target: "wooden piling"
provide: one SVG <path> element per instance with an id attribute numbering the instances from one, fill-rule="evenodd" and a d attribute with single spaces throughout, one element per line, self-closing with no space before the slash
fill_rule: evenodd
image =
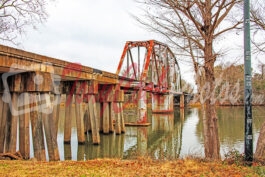
<path id="1" fill-rule="evenodd" d="M 99 132 L 103 132 L 103 108 L 101 103 L 100 102 L 96 102 L 97 115 L 98 125 Z"/>
<path id="2" fill-rule="evenodd" d="M 10 147 L 9 149 L 10 144 L 11 134 L 11 119 L 12 121 L 10 109 L 10 104 L 6 105 L 8 106 L 6 114 L 6 120 L 5 135 L 5 143 L 4 141 L 5 145 L 4 152 L 6 153 L 10 151 Z"/>
<path id="3" fill-rule="evenodd" d="M 57 143 L 57 139 L 56 132 L 55 123 L 53 117 L 53 111 L 52 113 L 53 106 L 50 101 L 50 97 L 48 93 L 42 93 L 41 96 L 41 100 L 45 100 L 45 106 L 42 106 L 41 114 L 44 127 L 44 130 L 46 139 L 49 161 L 55 161 L 59 160 L 59 152 Z"/>
<path id="4" fill-rule="evenodd" d="M 91 124 L 89 115 L 89 111 L 87 107 L 87 104 L 85 107 L 84 121 L 84 125 L 85 129 L 84 130 L 85 132 L 84 133 L 90 132 L 91 130 Z"/>
<path id="5" fill-rule="evenodd" d="M 7 123 L 6 134 L 6 144 L 5 151 L 8 152 L 12 153 L 16 152 L 17 133 L 17 124 L 18 118 L 17 113 L 15 113 L 17 110 L 17 106 L 18 94 L 16 93 L 12 93 L 11 97 L 12 100 L 10 104 L 9 103 L 9 107 L 7 119 L 6 125 Z M 13 110 L 13 114 L 12 112 Z"/>
<path id="6" fill-rule="evenodd" d="M 184 93 L 180 95 L 180 108 L 184 108 L 185 106 L 185 102 Z"/>
<path id="7" fill-rule="evenodd" d="M 3 153 L 4 152 L 5 138 L 5 133 L 6 123 L 6 119 L 8 104 L 2 101 L 4 100 L 2 100 L 3 94 L 0 94 L 0 112 L 1 110 L 0 115 L 0 153 Z"/>
<path id="8" fill-rule="evenodd" d="M 114 124 L 113 126 L 114 120 L 114 115 L 113 106 L 113 102 L 110 102 L 109 105 L 109 130 L 110 132 L 114 132 Z"/>
<path id="9" fill-rule="evenodd" d="M 115 126 L 115 132 L 117 135 L 121 134 L 121 115 L 119 109 L 120 111 L 120 106 L 119 102 L 115 102 L 114 104 L 116 105 L 116 109 L 114 110 L 115 112 L 114 111 L 115 117 L 115 121 L 116 119 Z"/>
<path id="10" fill-rule="evenodd" d="M 124 125 L 124 118 L 122 114 L 123 114 L 122 108 L 123 110 L 123 108 L 121 103 L 124 102 L 124 91 L 122 90 L 117 86 L 116 90 L 114 92 L 114 100 L 113 98 L 114 103 L 113 104 L 114 108 L 113 111 L 114 109 L 115 121 L 116 119 L 115 126 L 115 133 L 118 135 L 122 133 L 123 130 L 125 133 L 125 127 L 121 127 Z"/>
<path id="11" fill-rule="evenodd" d="M 96 103 L 95 99 L 95 95 L 91 95 L 91 96 L 88 102 L 89 112 L 90 121 L 91 125 L 92 137 L 93 144 L 99 144 L 100 142 L 100 138 L 98 125 L 97 114 L 97 107 L 95 103 Z"/>
<path id="12" fill-rule="evenodd" d="M 60 100 L 61 96 L 58 94 L 50 96 L 53 98 L 51 99 L 53 104 L 53 116 L 52 116 L 53 118 L 55 130 L 55 134 L 57 137 L 58 129 L 58 125 L 60 113 Z"/>
<path id="13" fill-rule="evenodd" d="M 180 118 L 182 121 L 185 120 L 185 109 L 180 109 Z"/>
<path id="14" fill-rule="evenodd" d="M 39 107 L 38 103 L 40 102 L 40 96 L 39 94 L 31 93 L 31 102 L 30 107 L 31 111 L 30 114 L 30 118 L 32 129 L 33 147 L 34 152 L 34 156 L 37 160 L 41 161 L 45 161 L 46 160 L 45 151 L 44 141 L 43 130 L 42 119 L 41 114 L 38 107 Z"/>
<path id="15" fill-rule="evenodd" d="M 84 114 L 82 102 L 79 101 L 84 99 L 82 99 L 82 95 L 75 95 L 75 107 L 76 123 L 77 129 L 78 143 L 83 144 L 85 143 L 84 124 Z"/>
<path id="16" fill-rule="evenodd" d="M 71 130 L 72 126 L 71 121 L 72 123 L 71 119 L 72 120 L 71 118 L 72 112 L 73 95 L 72 95 L 68 93 L 66 95 L 65 112 L 65 116 L 64 137 L 64 142 L 66 143 L 70 143 L 71 137 Z"/>
<path id="17" fill-rule="evenodd" d="M 123 110 L 123 103 L 122 102 L 118 103 L 120 104 L 120 110 L 121 124 L 121 132 L 124 133 L 126 132 L 125 128 L 125 124 Z"/>
<path id="18" fill-rule="evenodd" d="M 103 115 L 103 121 L 102 119 L 103 123 L 103 133 L 105 134 L 109 134 L 110 130 L 110 122 L 109 118 L 110 120 L 110 115 L 109 111 L 110 111 L 109 107 L 109 103 L 108 102 L 104 102 L 102 107 Z"/>
<path id="19" fill-rule="evenodd" d="M 24 159 L 29 159 L 30 157 L 30 152 L 29 127 L 30 113 L 29 94 L 28 92 L 24 92 L 22 97 L 20 97 L 19 101 L 19 105 L 24 105 L 21 107 L 23 114 L 22 114 L 19 115 L 19 150 Z"/>

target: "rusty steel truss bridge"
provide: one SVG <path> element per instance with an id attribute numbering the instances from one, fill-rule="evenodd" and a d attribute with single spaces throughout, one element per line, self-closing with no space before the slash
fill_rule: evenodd
<path id="1" fill-rule="evenodd" d="M 48 155 L 50 160 L 59 160 L 58 148 L 56 139 L 58 131 L 59 117 L 62 117 L 63 126 L 64 142 L 69 143 L 71 139 L 72 115 L 76 117 L 76 124 L 79 143 L 85 143 L 85 132 L 91 131 L 93 144 L 100 144 L 100 132 L 107 134 L 113 132 L 120 134 L 125 132 L 125 124 L 128 123 L 139 125 L 143 125 L 147 124 L 147 109 L 150 108 L 154 114 L 167 113 L 172 113 L 174 108 L 174 97 L 178 96 L 180 101 L 180 107 L 184 107 L 184 95 L 181 89 L 181 77 L 179 65 L 173 53 L 167 45 L 154 40 L 147 41 L 130 41 L 126 43 L 119 62 L 116 73 L 112 73 L 73 63 L 1 45 L 0 46 L 0 73 L 1 77 L 0 88 L 0 153 L 14 153 L 18 150 L 22 154 L 23 158 L 28 159 L 30 155 L 30 139 L 29 130 L 31 130 L 34 153 L 34 157 L 40 160 L 45 160 L 45 150 L 44 145 L 46 142 Z M 128 122 L 123 114 L 128 110 L 134 113 L 134 122 Z M 60 116 L 62 107 L 65 109 L 64 113 Z"/>

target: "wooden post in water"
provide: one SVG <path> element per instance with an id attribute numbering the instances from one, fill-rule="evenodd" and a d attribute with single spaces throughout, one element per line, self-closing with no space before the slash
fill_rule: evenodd
<path id="1" fill-rule="evenodd" d="M 87 125 L 89 122 L 87 119 L 87 112 L 86 114 L 87 109 L 86 104 L 83 102 L 87 102 L 87 97 L 86 97 L 89 91 L 89 81 L 78 81 L 76 82 L 75 99 L 75 112 L 77 131 L 78 139 L 78 143 L 83 144 L 85 143 L 85 131 L 87 131 L 87 129 L 85 129 L 85 125 L 87 127 L 89 126 Z"/>
<path id="2" fill-rule="evenodd" d="M 185 110 L 184 109 L 180 109 L 180 118 L 183 122 L 185 119 Z"/>
<path id="3" fill-rule="evenodd" d="M 92 140 L 93 144 L 99 144 L 100 142 L 99 127 L 98 122 L 99 124 L 99 117 L 96 102 L 96 96 L 94 95 L 98 94 L 98 82 L 94 80 L 90 80 L 92 81 L 88 81 L 87 83 L 88 89 L 87 87 L 88 101 L 88 109 L 90 122 L 92 135 Z"/>
<path id="4" fill-rule="evenodd" d="M 58 129 L 58 125 L 60 113 L 60 98 L 61 98 L 60 94 L 53 94 L 55 95 L 51 95 L 51 99 L 53 104 L 53 115 L 52 115 L 54 123 L 55 133 L 55 134 L 57 138 Z"/>
<path id="5" fill-rule="evenodd" d="M 43 127 L 41 114 L 39 111 L 39 105 L 38 105 L 40 102 L 40 95 L 35 93 L 31 93 L 31 99 L 30 110 L 31 108 L 30 116 L 32 129 L 33 147 L 34 152 L 34 156 L 37 160 L 44 161 L 46 160 L 45 151 L 44 140 L 43 131 Z"/>
<path id="6" fill-rule="evenodd" d="M 18 139 L 18 123 L 19 115 L 23 113 L 22 111 L 21 113 L 18 107 L 19 98 L 18 96 L 20 92 L 24 89 L 22 85 L 22 74 L 18 74 L 10 76 L 10 80 L 8 84 L 9 90 L 10 88 L 9 93 L 5 93 L 11 95 L 11 102 L 9 102 L 9 106 L 10 114 L 8 114 L 7 121 L 6 148 L 6 152 L 8 152 L 12 153 L 16 152 L 16 147 Z"/>
<path id="7" fill-rule="evenodd" d="M 84 106 L 83 104 L 84 112 L 85 112 L 84 115 L 84 133 L 90 132 L 91 130 L 91 124 L 89 114 L 88 106 L 86 103 Z"/>
<path id="8" fill-rule="evenodd" d="M 100 138 L 98 126 L 98 122 L 97 117 L 98 117 L 97 112 L 97 107 L 95 103 L 96 101 L 95 99 L 95 95 L 90 95 L 90 97 L 88 101 L 89 115 L 91 127 L 92 134 L 92 138 L 93 144 L 99 144 L 100 142 Z"/>
<path id="9" fill-rule="evenodd" d="M 4 104 L 2 97 L 3 99 L 3 95 L 4 94 L 0 93 L 0 98 L 1 96 L 0 103 L 0 153 L 3 153 L 4 151 L 5 134 L 5 127 L 6 117 L 4 112 L 5 102 Z"/>
<path id="10" fill-rule="evenodd" d="M 30 112 L 29 108 L 30 110 L 29 94 L 28 92 L 24 92 L 22 97 L 20 97 L 19 101 L 19 105 L 24 105 L 22 106 L 23 112 L 23 114 L 20 114 L 19 117 L 19 150 L 24 159 L 29 159 L 30 157 L 30 147 L 29 132 L 29 128 Z"/>
<path id="11" fill-rule="evenodd" d="M 184 108 L 185 106 L 185 99 L 184 94 L 183 92 L 180 96 L 180 108 Z"/>
<path id="12" fill-rule="evenodd" d="M 83 144 L 85 143 L 84 124 L 84 118 L 83 101 L 83 96 L 81 95 L 75 95 L 75 109 L 76 121 L 77 131 L 78 139 L 78 143 Z"/>
<path id="13" fill-rule="evenodd" d="M 50 161 L 55 161 L 59 160 L 59 152 L 57 144 L 57 140 L 55 124 L 53 116 L 53 111 L 57 111 L 55 110 L 53 110 L 53 106 L 50 100 L 50 95 L 47 93 L 42 93 L 41 96 L 41 100 L 45 100 L 45 106 L 43 105 L 41 106 L 42 110 L 41 111 L 42 119 L 44 127 L 45 135 L 46 139 L 47 147 L 49 158 Z"/>
<path id="14" fill-rule="evenodd" d="M 110 102 L 109 105 L 109 130 L 110 132 L 114 132 L 114 124 L 113 126 L 114 121 L 113 123 L 114 117 L 113 106 L 113 102 Z"/>
<path id="15" fill-rule="evenodd" d="M 96 98 L 96 104 L 97 114 L 98 118 L 97 116 L 98 126 L 99 132 L 103 132 L 103 119 L 102 121 L 103 118 L 102 105 Z"/>
<path id="16" fill-rule="evenodd" d="M 118 135 L 125 131 L 124 116 L 121 114 L 123 114 L 123 110 L 122 110 L 123 108 L 121 103 L 124 102 L 124 91 L 122 90 L 115 90 L 114 99 L 114 112 L 116 121 L 115 124 L 115 133 Z"/>
<path id="17" fill-rule="evenodd" d="M 119 102 L 115 102 L 114 105 L 115 103 L 114 115 L 115 113 L 115 121 L 116 119 L 115 124 L 115 132 L 117 135 L 121 134 L 121 115 L 119 109 L 120 111 L 120 106 Z"/>
<path id="18" fill-rule="evenodd" d="M 3 94 L 1 94 L 0 105 L 0 112 L 1 110 L 0 115 L 0 153 L 1 153 L 5 152 L 5 148 L 4 150 L 5 144 L 5 140 L 6 130 L 6 126 L 8 111 L 9 108 L 8 103 L 3 102 L 2 98 L 3 96 Z"/>
<path id="19" fill-rule="evenodd" d="M 121 123 L 121 132 L 124 133 L 126 132 L 125 127 L 125 123 L 123 111 L 123 104 L 124 103 L 120 102 L 120 109 Z"/>
<path id="20" fill-rule="evenodd" d="M 12 92 L 14 93 L 11 93 L 12 99 L 12 103 L 10 104 L 9 102 L 9 106 L 10 114 L 8 114 L 7 120 L 6 145 L 6 152 L 8 152 L 12 153 L 16 152 L 17 133 L 17 125 L 18 117 L 15 112 L 17 109 L 18 94 L 16 92 Z"/>
<path id="21" fill-rule="evenodd" d="M 100 92 L 99 90 L 99 101 L 100 101 L 102 106 L 101 111 L 103 115 L 102 116 L 103 133 L 105 134 L 109 134 L 110 132 L 114 132 L 113 119 L 114 119 L 113 116 L 114 109 L 113 111 L 114 106 L 113 105 L 115 94 L 115 85 L 103 85 L 101 88 Z M 115 105 L 116 107 L 116 104 Z"/>
<path id="22" fill-rule="evenodd" d="M 147 91 L 142 89 L 141 89 L 139 90 L 138 91 L 138 112 L 139 116 L 137 122 L 137 123 L 141 124 L 142 123 L 147 123 Z"/>
<path id="23" fill-rule="evenodd" d="M 69 94 L 71 93 L 66 93 L 65 111 L 65 117 L 64 134 L 64 142 L 66 143 L 70 143 L 71 137 L 71 127 L 72 129 L 71 119 L 72 111 L 73 95 Z"/>
<path id="24" fill-rule="evenodd" d="M 109 104 L 108 102 L 103 102 L 103 107 L 102 105 L 103 110 L 102 108 L 103 114 L 103 133 L 105 134 L 109 134 L 110 130 L 110 119 L 109 121 L 110 117 L 110 113 Z"/>

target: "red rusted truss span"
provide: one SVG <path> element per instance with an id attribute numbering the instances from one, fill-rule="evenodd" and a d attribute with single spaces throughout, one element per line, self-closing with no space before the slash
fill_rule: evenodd
<path id="1" fill-rule="evenodd" d="M 119 64 L 116 73 L 120 78 L 122 87 L 141 87 L 147 90 L 154 92 L 162 93 L 167 92 L 172 92 L 181 93 L 181 80 L 180 69 L 177 61 L 173 53 L 167 45 L 157 41 L 153 40 L 147 41 L 130 41 L 126 42 Z"/>

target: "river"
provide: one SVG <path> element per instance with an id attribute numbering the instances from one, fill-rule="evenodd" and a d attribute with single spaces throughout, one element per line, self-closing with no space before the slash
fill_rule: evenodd
<path id="1" fill-rule="evenodd" d="M 185 110 L 180 110 L 179 108 L 175 108 L 174 114 L 167 115 L 159 114 L 148 114 L 148 120 L 152 125 L 145 127 L 126 127 L 126 133 L 119 135 L 115 135 L 115 133 L 108 135 L 100 135 L 101 140 L 100 145 L 93 145 L 91 141 L 91 133 L 86 134 L 87 142 L 81 145 L 77 142 L 76 128 L 72 128 L 71 144 L 63 144 L 63 133 L 59 130 L 57 139 L 59 148 L 60 158 L 62 160 L 85 160 L 99 158 L 110 158 L 133 159 L 139 156 L 149 156 L 155 159 L 166 160 L 186 157 L 187 156 L 197 156 L 204 157 L 203 132 L 202 114 L 200 108 L 185 108 Z M 220 150 L 223 159 L 230 150 L 237 150 L 242 154 L 244 150 L 244 107 L 217 107 L 218 120 L 219 126 Z M 264 107 L 253 107 L 253 140 L 254 152 L 262 123 L 265 121 L 265 111 Z"/>

